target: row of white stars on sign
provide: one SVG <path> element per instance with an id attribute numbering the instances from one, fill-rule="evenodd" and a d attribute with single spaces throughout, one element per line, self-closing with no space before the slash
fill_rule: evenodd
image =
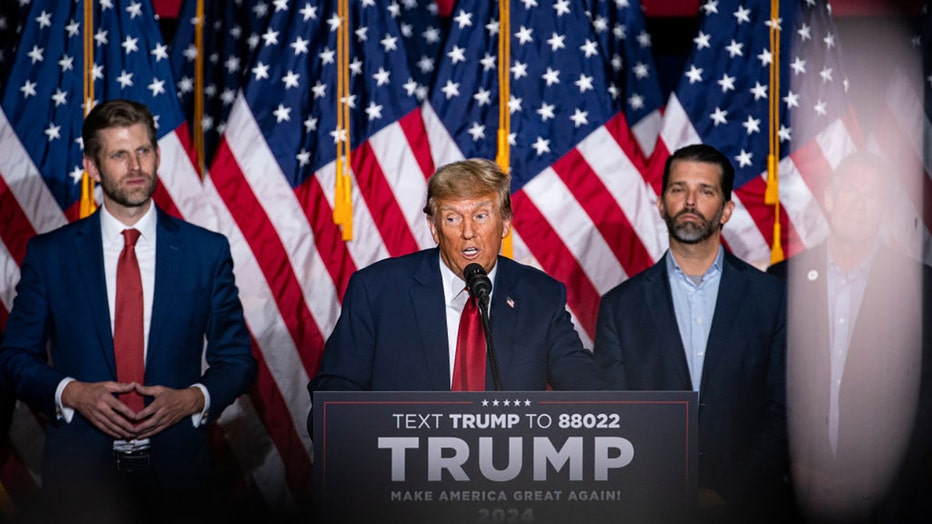
<path id="1" fill-rule="evenodd" d="M 497 399 L 490 400 L 484 399 L 481 401 L 481 405 L 484 407 L 492 406 L 497 407 L 501 404 L 503 406 L 508 407 L 512 406 L 518 407 L 522 405 L 522 404 L 527 407 L 532 405 L 532 403 L 529 399 L 523 400 L 516 399 L 512 401 L 508 399 L 501 401 Z"/>

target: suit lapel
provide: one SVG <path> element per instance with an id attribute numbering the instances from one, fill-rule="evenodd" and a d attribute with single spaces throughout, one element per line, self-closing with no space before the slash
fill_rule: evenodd
<path id="1" fill-rule="evenodd" d="M 665 259 L 645 270 L 646 281 L 644 286 L 645 294 L 645 306 L 648 311 L 657 311 L 652 317 L 654 323 L 656 336 L 661 342 L 660 346 L 665 358 L 668 362 L 685 390 L 692 389 L 691 380 L 681 335 L 679 331 L 674 308 Z M 668 252 L 665 256 L 673 256 Z"/>
<path id="2" fill-rule="evenodd" d="M 522 304 L 521 297 L 514 292 L 513 274 L 509 271 L 508 262 L 499 256 L 498 269 L 493 289 L 493 296 L 490 308 L 490 323 L 493 336 L 493 342 L 501 376 L 516 376 L 516 373 L 509 372 L 513 358 L 518 317 L 518 309 Z M 495 386 L 488 378 L 487 385 Z"/>
<path id="3" fill-rule="evenodd" d="M 182 261 L 183 249 L 178 236 L 178 226 L 172 221 L 170 217 L 157 208 L 155 280 L 146 359 L 146 370 L 149 371 L 150 365 L 154 358 L 158 358 L 158 350 L 160 339 L 160 334 L 166 329 L 172 329 L 168 319 L 171 312 L 175 310 L 172 302 L 177 293 L 178 283 L 184 274 L 184 270 L 178 270 L 183 266 Z"/>
<path id="4" fill-rule="evenodd" d="M 705 378 L 713 372 L 716 365 L 723 358 L 727 358 L 727 349 L 733 345 L 728 343 L 734 334 L 741 331 L 735 329 L 734 324 L 738 316 L 736 312 L 740 311 L 742 298 L 746 294 L 747 280 L 743 270 L 734 265 L 730 255 L 726 253 L 723 260 L 722 271 L 713 319 L 707 342 L 701 384 L 706 385 L 710 382 Z"/>
<path id="5" fill-rule="evenodd" d="M 73 240 L 75 257 L 78 273 L 74 279 L 82 296 L 86 298 L 88 308 L 91 313 L 94 329 L 99 341 L 99 345 L 113 377 L 116 378 L 116 372 L 110 314 L 104 270 L 103 250 L 99 211 L 82 222 L 78 231 Z"/>
<path id="6" fill-rule="evenodd" d="M 439 265 L 439 251 L 434 249 L 427 252 L 422 258 L 414 277 L 414 282 L 410 289 L 410 296 L 420 341 L 432 388 L 436 390 L 450 390 L 450 377 L 449 344 L 447 338 L 445 304 Z"/>

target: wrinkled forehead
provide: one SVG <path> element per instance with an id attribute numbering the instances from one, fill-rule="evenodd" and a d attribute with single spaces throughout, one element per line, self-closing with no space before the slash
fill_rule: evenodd
<path id="1" fill-rule="evenodd" d="M 500 212 L 497 195 L 494 193 L 487 193 L 473 197 L 451 197 L 441 198 L 437 200 L 437 210 L 440 212 L 457 212 L 461 213 L 468 212 L 472 212 L 485 209 L 491 212 Z"/>

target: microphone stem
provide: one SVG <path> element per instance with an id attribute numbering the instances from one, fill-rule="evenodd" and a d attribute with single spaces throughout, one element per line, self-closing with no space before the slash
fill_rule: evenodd
<path id="1" fill-rule="evenodd" d="M 493 386 L 496 391 L 502 391 L 502 386 L 496 353 L 494 347 L 492 333 L 489 318 L 489 301 L 488 296 L 483 296 L 478 299 L 479 310 L 486 341 L 487 353 L 492 374 L 493 380 Z"/>

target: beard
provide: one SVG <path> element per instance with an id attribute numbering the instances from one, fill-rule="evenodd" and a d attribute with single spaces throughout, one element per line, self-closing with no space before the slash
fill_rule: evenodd
<path id="1" fill-rule="evenodd" d="M 157 177 L 151 174 L 143 173 L 150 182 L 146 185 L 128 189 L 121 187 L 119 183 L 111 178 L 101 175 L 100 180 L 100 185 L 103 192 L 109 199 L 124 207 L 138 207 L 144 205 L 149 199 L 155 190 Z"/>
<path id="2" fill-rule="evenodd" d="M 697 210 L 682 210 L 674 216 L 665 215 L 664 219 L 670 233 L 673 238 L 679 242 L 685 244 L 696 244 L 704 241 L 711 237 L 719 226 L 724 210 L 724 206 L 722 206 L 711 220 L 707 219 Z M 676 219 L 687 214 L 691 215 L 699 219 L 699 223 L 689 222 L 678 223 Z"/>

